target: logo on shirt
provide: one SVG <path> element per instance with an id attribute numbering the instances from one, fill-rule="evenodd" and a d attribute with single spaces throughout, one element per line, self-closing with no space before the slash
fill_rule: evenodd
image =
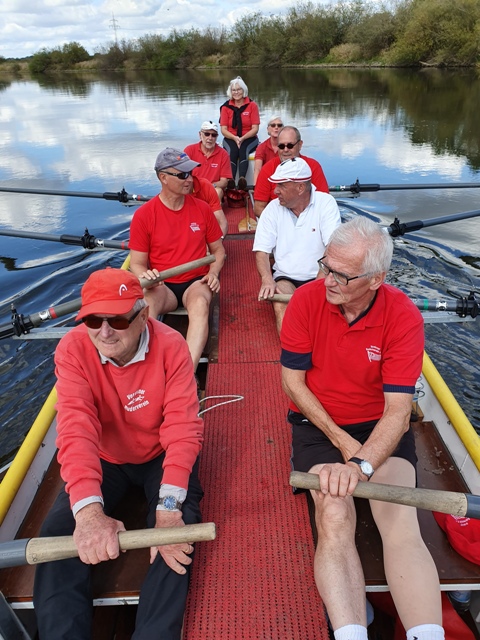
<path id="1" fill-rule="evenodd" d="M 377 347 L 372 345 L 372 346 L 366 348 L 367 355 L 370 362 L 375 361 L 380 361 L 381 359 L 381 351 L 380 347 Z"/>
<path id="2" fill-rule="evenodd" d="M 211 163 L 211 168 L 218 168 L 219 164 L 218 166 L 218 163 Z"/>
<path id="3" fill-rule="evenodd" d="M 201 229 L 197 222 L 192 222 L 190 225 L 190 227 L 193 232 L 200 231 L 201 231 Z"/>
<path id="4" fill-rule="evenodd" d="M 145 399 L 145 389 L 139 389 L 134 392 L 130 394 L 127 394 L 127 398 L 128 402 L 124 405 L 124 409 L 129 412 L 133 412 L 138 410 L 148 405 L 149 405 L 149 401 Z"/>

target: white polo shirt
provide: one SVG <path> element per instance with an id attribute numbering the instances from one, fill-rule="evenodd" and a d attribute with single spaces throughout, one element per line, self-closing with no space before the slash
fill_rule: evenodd
<path id="1" fill-rule="evenodd" d="M 274 278 L 285 276 L 295 280 L 305 281 L 316 278 L 318 271 L 317 261 L 324 256 L 326 246 L 334 229 L 341 224 L 340 214 L 336 201 L 331 195 L 319 191 L 312 185 L 311 198 L 306 208 L 298 217 L 289 209 L 281 205 L 277 199 L 271 200 L 262 213 L 257 225 L 253 248 L 254 252 L 259 251 L 274 255 L 275 261 L 273 266 Z"/>

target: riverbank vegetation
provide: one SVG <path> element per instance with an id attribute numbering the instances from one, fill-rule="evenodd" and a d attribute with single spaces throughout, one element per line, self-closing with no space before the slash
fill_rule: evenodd
<path id="1" fill-rule="evenodd" d="M 295 4 L 283 15 L 250 14 L 235 23 L 232 28 L 218 28 L 174 30 L 166 36 L 147 34 L 135 40 L 124 40 L 106 45 L 91 55 L 76 41 L 59 48 L 41 50 L 26 60 L 30 73 L 35 74 L 67 69 L 174 69 L 208 67 L 273 67 L 322 64 L 341 65 L 416 66 L 474 66 L 480 64 L 480 0 L 393 0 L 388 4 L 371 3 L 365 0 L 341 1 L 327 5 L 320 5 L 309 2 Z"/>

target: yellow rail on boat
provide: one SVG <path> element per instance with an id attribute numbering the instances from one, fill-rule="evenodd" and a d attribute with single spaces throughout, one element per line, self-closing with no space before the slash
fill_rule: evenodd
<path id="1" fill-rule="evenodd" d="M 55 405 L 57 398 L 55 387 L 53 387 L 25 438 L 5 476 L 0 486 L 0 525 L 1 525 L 29 469 L 56 414 Z"/>
<path id="2" fill-rule="evenodd" d="M 423 373 L 438 400 L 477 468 L 480 472 L 480 438 L 466 415 L 426 352 L 424 352 L 423 369 Z"/>

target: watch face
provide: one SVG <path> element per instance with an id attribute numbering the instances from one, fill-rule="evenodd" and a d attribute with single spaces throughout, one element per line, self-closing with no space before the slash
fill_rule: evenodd
<path id="1" fill-rule="evenodd" d="M 369 477 L 373 474 L 374 470 L 372 466 L 369 462 L 364 460 L 361 464 L 360 467 L 363 473 Z"/>
<path id="2" fill-rule="evenodd" d="M 167 496 L 163 498 L 163 505 L 166 509 L 171 510 L 175 510 L 177 507 L 177 501 L 174 496 Z"/>

